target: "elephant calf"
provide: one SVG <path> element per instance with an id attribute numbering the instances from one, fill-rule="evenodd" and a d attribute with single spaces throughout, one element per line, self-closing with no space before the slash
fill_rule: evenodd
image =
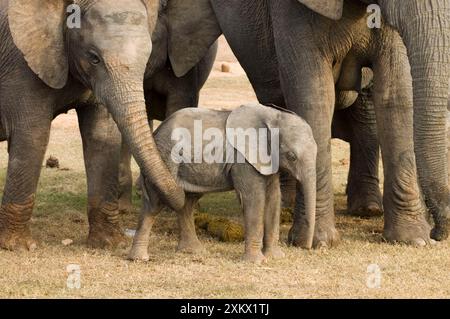
<path id="1" fill-rule="evenodd" d="M 201 251 L 202 247 L 196 235 L 192 208 L 204 193 L 219 192 L 235 189 L 243 207 L 245 224 L 245 261 L 260 263 L 267 257 L 280 258 L 284 255 L 278 246 L 279 236 L 280 192 L 278 169 L 286 170 L 301 183 L 305 200 L 305 212 L 302 233 L 305 237 L 305 248 L 311 248 L 315 224 L 316 180 L 316 158 L 317 148 L 310 127 L 303 119 L 291 112 L 278 108 L 259 105 L 245 105 L 233 111 L 215 111 L 203 109 L 189 108 L 178 111 L 168 118 L 155 132 L 155 140 L 162 157 L 171 172 L 186 193 L 186 205 L 177 212 L 180 234 L 178 249 L 189 252 Z M 157 191 L 149 181 L 145 181 L 144 202 L 137 233 L 129 257 L 133 260 L 148 260 L 148 239 L 155 217 L 161 210 L 163 206 Z"/>

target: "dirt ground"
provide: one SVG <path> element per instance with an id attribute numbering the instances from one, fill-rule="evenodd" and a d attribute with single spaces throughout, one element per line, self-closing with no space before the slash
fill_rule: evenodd
<path id="1" fill-rule="evenodd" d="M 450 265 L 449 242 L 440 243 L 433 247 L 415 248 L 384 243 L 381 236 L 383 225 L 382 218 L 364 219 L 347 216 L 345 195 L 346 177 L 348 170 L 348 145 L 339 141 L 333 141 L 333 159 L 335 206 L 337 214 L 337 226 L 342 238 L 340 245 L 333 249 L 308 251 L 283 246 L 287 258 L 258 266 L 242 263 L 240 259 L 244 243 L 221 243 L 200 232 L 200 238 L 209 253 L 199 256 L 176 253 L 176 224 L 174 214 L 167 213 L 160 216 L 150 243 L 151 260 L 145 264 L 125 261 L 126 249 L 110 251 L 88 249 L 85 245 L 88 229 L 86 213 L 86 185 L 79 132 L 75 112 L 70 112 L 54 121 L 47 157 L 53 155 L 58 158 L 62 169 L 57 170 L 43 168 L 38 190 L 36 207 L 31 222 L 33 234 L 40 246 L 34 252 L 18 252 L 0 251 L 0 297 L 34 297 L 67 298 L 97 297 L 106 298 L 264 298 L 423 298 L 448 298 L 450 294 Z M 247 102 L 256 100 L 245 74 L 236 62 L 231 52 L 222 39 L 215 69 L 202 93 L 201 106 L 212 108 L 231 108 Z M 241 221 L 241 213 L 233 192 L 206 196 L 200 203 L 200 211 Z M 67 267 L 72 264 L 80 266 L 81 289 L 70 289 L 67 284 Z M 4 186 L 7 162 L 6 142 L 0 145 L 0 188 Z M 136 229 L 137 213 L 123 216 L 124 228 Z M 222 62 L 231 65 L 231 73 L 221 73 Z M 284 243 L 289 225 L 282 225 L 282 239 Z M 61 244 L 64 239 L 72 239 L 74 244 L 67 246 Z M 135 209 L 139 208 L 139 200 L 135 197 Z M 133 165 L 134 175 L 138 173 L 137 166 Z"/>

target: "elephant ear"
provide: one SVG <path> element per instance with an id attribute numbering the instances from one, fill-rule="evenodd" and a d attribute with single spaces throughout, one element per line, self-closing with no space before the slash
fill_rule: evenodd
<path id="1" fill-rule="evenodd" d="M 343 11 L 343 6 L 344 0 L 297 0 L 306 6 L 310 9 L 330 19 L 337 20 L 341 19 Z"/>
<path id="2" fill-rule="evenodd" d="M 67 55 L 65 51 L 65 45 L 63 32 L 64 28 L 66 4 L 66 0 L 9 0 L 8 17 L 9 25 L 13 40 L 15 44 L 22 53 L 29 66 L 39 77 L 44 82 L 49 86 L 55 89 L 63 88 L 67 82 L 69 69 Z"/>
<path id="3" fill-rule="evenodd" d="M 169 55 L 172 67 L 176 76 L 179 77 L 183 76 L 191 70 L 206 54 L 209 49 L 222 33 L 212 7 L 208 0 L 169 0 L 167 9 L 168 13 L 169 37 L 168 45 Z"/>
<path id="4" fill-rule="evenodd" d="M 245 105 L 232 111 L 229 116 L 226 123 L 226 134 L 228 143 L 242 155 L 248 163 L 249 163 L 259 172 L 263 175 L 271 175 L 277 173 L 279 168 L 279 125 L 281 116 L 281 112 L 273 108 L 257 104 L 253 105 Z M 254 138 L 248 138 L 252 133 Z"/>

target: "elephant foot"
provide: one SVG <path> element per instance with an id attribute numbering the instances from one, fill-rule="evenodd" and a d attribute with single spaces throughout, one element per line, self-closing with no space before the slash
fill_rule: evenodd
<path id="1" fill-rule="evenodd" d="M 277 247 L 264 248 L 263 251 L 264 256 L 268 259 L 281 259 L 285 258 L 286 255 L 285 254 L 281 249 L 281 248 L 277 246 Z"/>
<path id="2" fill-rule="evenodd" d="M 88 215 L 90 227 L 87 243 L 90 248 L 111 249 L 124 245 L 126 241 L 125 236 L 120 226 L 119 219 L 118 204 L 105 204 L 100 208 L 96 208 L 90 209 Z"/>
<path id="3" fill-rule="evenodd" d="M 32 237 L 28 225 L 23 230 L 19 231 L 11 231 L 7 229 L 0 229 L 0 248 L 13 251 L 32 251 L 36 249 L 38 244 L 34 241 Z"/>
<path id="4" fill-rule="evenodd" d="M 306 233 L 302 231 L 302 227 L 301 226 L 297 226 L 294 224 L 290 229 L 288 235 L 288 245 L 289 245 L 306 249 L 310 249 L 307 246 L 307 239 L 302 234 Z"/>
<path id="5" fill-rule="evenodd" d="M 316 224 L 314 236 L 313 241 L 313 249 L 328 248 L 335 247 L 338 243 L 340 239 L 339 234 L 335 227 L 334 223 L 326 223 L 320 224 L 317 220 Z"/>
<path id="6" fill-rule="evenodd" d="M 389 242 L 394 243 L 401 243 L 415 246 L 420 247 L 433 244 L 436 242 L 430 238 L 430 233 L 431 227 L 426 221 L 424 217 L 416 216 L 415 218 L 411 218 L 411 216 L 407 216 L 409 217 L 404 217 L 398 221 L 394 225 L 390 225 L 388 221 L 385 221 L 385 229 L 383 233 L 383 237 Z"/>
<path id="7" fill-rule="evenodd" d="M 442 241 L 447 239 L 449 235 L 450 221 L 450 215 L 449 208 L 447 208 L 443 211 L 447 212 L 444 214 L 434 214 L 434 227 L 432 231 L 431 232 L 431 238 L 438 241 Z"/>
<path id="8" fill-rule="evenodd" d="M 449 235 L 447 221 L 447 223 L 442 226 L 443 225 L 436 226 L 432 229 L 431 234 L 431 238 L 434 240 L 438 241 L 442 241 L 447 239 Z"/>
<path id="9" fill-rule="evenodd" d="M 36 242 L 32 238 L 30 229 L 28 224 L 31 217 L 32 210 L 34 205 L 34 196 L 31 196 L 24 204 L 8 204 L 0 207 L 0 248 L 10 250 L 12 251 L 23 250 L 31 251 L 37 248 Z"/>
<path id="10" fill-rule="evenodd" d="M 385 210 L 384 227 L 383 237 L 389 242 L 398 243 L 402 243 L 417 246 L 426 246 L 434 243 L 430 236 L 431 231 L 431 227 L 426 218 L 426 208 L 421 196 L 417 180 L 414 152 L 411 149 L 400 154 L 398 167 L 394 168 L 389 168 L 394 172 L 390 175 L 388 164 L 385 171 L 386 176 L 393 176 L 392 181 L 387 184 L 385 178 L 384 206 Z"/>
<path id="11" fill-rule="evenodd" d="M 198 239 L 193 239 L 191 240 L 180 240 L 178 244 L 177 251 L 180 252 L 189 254 L 193 254 L 197 255 L 198 254 L 202 254 L 206 253 L 206 249 L 204 247 L 200 242 Z"/>
<path id="12" fill-rule="evenodd" d="M 312 248 L 316 249 L 323 248 L 329 248 L 333 247 L 337 245 L 340 239 L 338 231 L 336 230 L 334 220 L 329 220 L 317 219 L 316 222 L 314 233 Z M 308 244 L 307 246 L 308 238 L 304 235 L 308 232 L 306 230 L 308 226 L 304 224 L 300 223 L 294 223 L 288 234 L 288 244 L 293 246 L 302 248 L 309 249 Z"/>
<path id="13" fill-rule="evenodd" d="M 353 191 L 349 191 L 348 198 L 348 211 L 349 215 L 366 218 L 382 216 L 383 214 L 382 201 L 382 197 L 378 187 L 378 185 L 371 185 L 362 185 L 359 187 L 357 192 Z"/>
<path id="14" fill-rule="evenodd" d="M 369 202 L 369 203 L 361 205 L 362 206 L 348 206 L 350 207 L 348 211 L 349 215 L 353 216 L 366 218 L 377 217 L 383 216 L 383 210 L 379 204 L 374 202 Z"/>
<path id="15" fill-rule="evenodd" d="M 141 245 L 137 246 L 133 245 L 128 255 L 127 259 L 135 261 L 149 261 L 150 258 L 148 253 L 148 249 L 147 245 Z"/>
<path id="16" fill-rule="evenodd" d="M 265 255 L 260 251 L 256 251 L 254 252 L 246 252 L 242 258 L 243 261 L 247 263 L 251 263 L 253 264 L 260 265 L 268 261 Z"/>
<path id="17" fill-rule="evenodd" d="M 106 230 L 104 229 L 98 230 L 94 229 L 90 230 L 88 236 L 87 245 L 92 248 L 103 249 L 112 249 L 118 247 L 125 246 L 125 237 L 120 228 L 114 229 L 110 229 Z"/>

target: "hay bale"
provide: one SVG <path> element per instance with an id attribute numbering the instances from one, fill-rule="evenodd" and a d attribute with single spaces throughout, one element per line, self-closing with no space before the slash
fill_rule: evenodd
<path id="1" fill-rule="evenodd" d="M 195 217 L 195 225 L 198 229 L 207 230 L 208 224 L 210 220 L 209 216 L 206 214 L 200 214 Z"/>
<path id="2" fill-rule="evenodd" d="M 240 242 L 244 240 L 244 229 L 242 225 L 224 218 L 211 218 L 205 214 L 201 214 L 195 217 L 195 224 L 197 228 L 204 230 L 208 234 L 213 237 L 223 242 Z"/>
<path id="3" fill-rule="evenodd" d="M 208 224 L 207 230 L 210 235 L 217 238 L 221 241 L 226 242 L 239 242 L 244 240 L 244 231 L 242 225 L 223 218 L 220 218 L 211 220 Z"/>

